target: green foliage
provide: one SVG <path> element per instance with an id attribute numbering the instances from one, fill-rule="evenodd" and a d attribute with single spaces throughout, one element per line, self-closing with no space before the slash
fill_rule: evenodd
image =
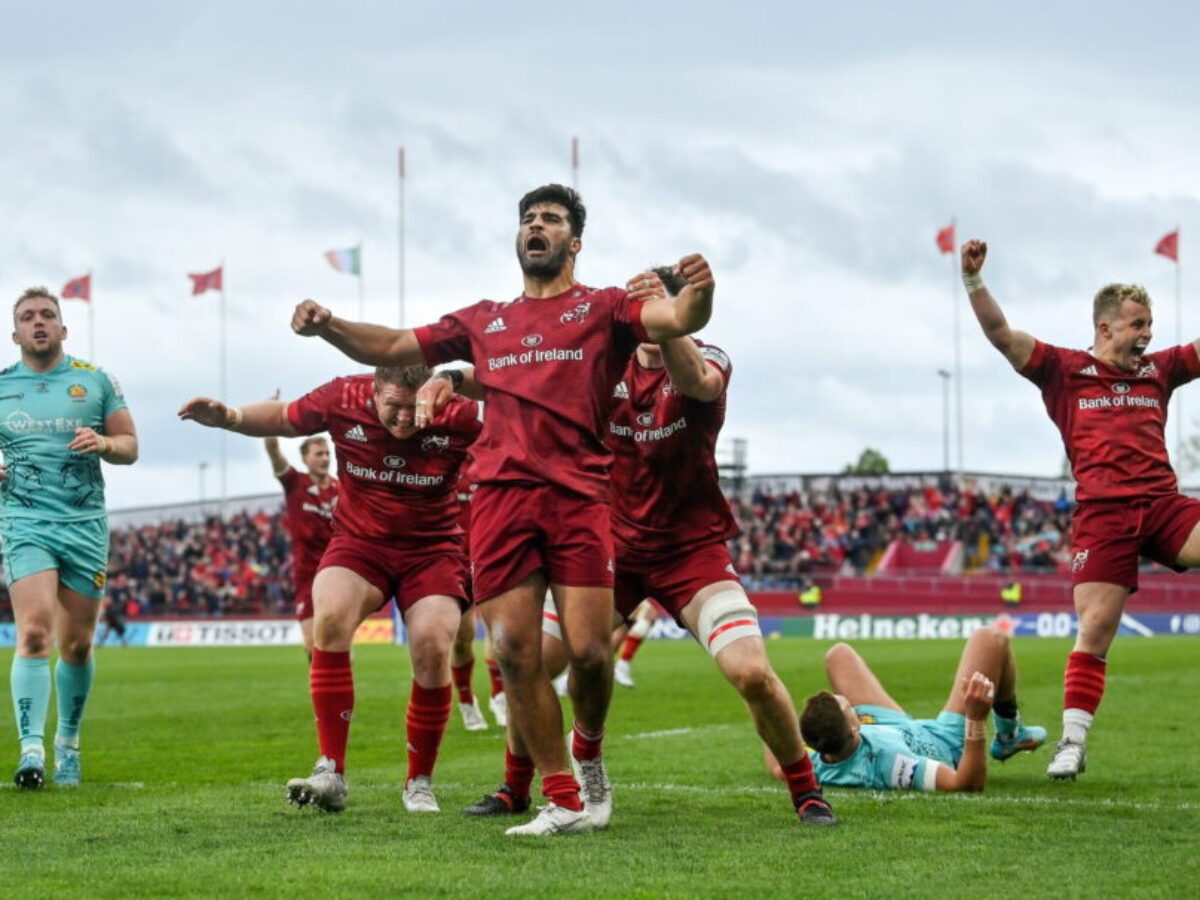
<path id="1" fill-rule="evenodd" d="M 409 664 L 402 648 L 367 646 L 355 649 L 357 706 L 349 759 L 350 807 L 338 816 L 291 809 L 283 802 L 286 778 L 308 773 L 316 753 L 304 658 L 298 649 L 102 649 L 84 736 L 84 785 L 76 790 L 0 791 L 0 831 L 7 864 L 0 868 L 0 897 L 62 896 L 463 895 L 499 897 L 570 896 L 1165 896 L 1191 893 L 1200 882 L 1200 772 L 1194 764 L 1198 728 L 1191 707 L 1200 687 L 1195 638 L 1121 638 L 1113 654 L 1106 696 L 1089 747 L 1089 770 L 1076 784 L 1051 784 L 1044 776 L 1047 748 L 992 767 L 988 792 L 975 796 L 829 791 L 843 825 L 826 832 L 796 823 L 784 790 L 763 771 L 760 749 L 742 703 L 691 642 L 650 641 L 635 661 L 636 690 L 616 689 L 606 747 L 617 803 L 612 827 L 603 833 L 539 841 L 504 838 L 507 821 L 467 819 L 456 812 L 501 780 L 502 738 L 496 730 L 468 735 L 454 713 L 435 783 L 443 814 L 408 816 L 400 801 Z M 858 645 L 899 702 L 918 715 L 935 715 L 945 699 L 961 646 L 960 641 L 875 642 Z M 1057 736 L 1066 641 L 1018 640 L 1023 716 Z M 799 702 L 820 685 L 823 642 L 796 638 L 768 642 L 777 669 Z M 10 651 L 0 655 L 0 689 L 6 697 Z M 481 660 L 475 684 L 486 691 Z M 9 721 L 10 761 L 17 758 Z"/>
<path id="2" fill-rule="evenodd" d="M 888 459 L 879 451 L 868 447 L 862 451 L 856 463 L 847 464 L 841 474 L 868 475 L 888 474 L 890 470 Z"/>

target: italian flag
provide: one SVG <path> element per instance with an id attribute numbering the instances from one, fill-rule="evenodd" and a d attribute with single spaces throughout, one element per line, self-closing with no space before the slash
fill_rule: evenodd
<path id="1" fill-rule="evenodd" d="M 325 258 L 334 269 L 343 273 L 355 275 L 361 275 L 361 245 L 348 248 L 325 251 Z"/>

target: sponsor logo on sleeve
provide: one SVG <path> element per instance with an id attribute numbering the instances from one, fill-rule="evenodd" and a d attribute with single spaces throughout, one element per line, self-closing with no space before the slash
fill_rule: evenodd
<path id="1" fill-rule="evenodd" d="M 718 348 L 710 346 L 707 346 L 701 349 L 702 356 L 707 360 L 712 362 L 725 372 L 728 372 L 730 368 L 730 360 L 727 354 Z"/>
<path id="2" fill-rule="evenodd" d="M 894 761 L 889 780 L 891 787 L 899 789 L 913 789 L 915 782 L 916 771 L 918 764 L 918 759 L 901 755 L 897 755 Z"/>

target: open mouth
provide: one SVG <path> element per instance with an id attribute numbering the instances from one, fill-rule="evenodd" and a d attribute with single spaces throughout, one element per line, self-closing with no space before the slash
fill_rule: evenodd
<path id="1" fill-rule="evenodd" d="M 549 246 L 548 242 L 543 236 L 537 235 L 532 235 L 527 239 L 526 246 L 526 252 L 531 254 L 536 253 L 543 253 L 549 250 Z"/>

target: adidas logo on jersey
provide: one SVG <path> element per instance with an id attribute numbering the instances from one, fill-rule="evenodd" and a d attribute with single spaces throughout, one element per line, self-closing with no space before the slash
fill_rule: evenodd
<path id="1" fill-rule="evenodd" d="M 629 394 L 628 387 L 623 380 L 616 385 L 613 395 L 614 398 L 621 399 L 629 399 Z"/>
<path id="2" fill-rule="evenodd" d="M 344 437 L 349 440 L 365 443 L 369 441 L 362 426 L 357 424 L 345 432 Z"/>
<path id="3" fill-rule="evenodd" d="M 1098 376 L 1098 370 L 1094 365 L 1090 365 L 1079 371 L 1079 375 L 1094 376 Z"/>
<path id="4" fill-rule="evenodd" d="M 502 318 L 503 317 L 498 317 L 485 327 L 484 334 L 489 334 L 498 333 L 507 330 L 507 328 Z"/>

